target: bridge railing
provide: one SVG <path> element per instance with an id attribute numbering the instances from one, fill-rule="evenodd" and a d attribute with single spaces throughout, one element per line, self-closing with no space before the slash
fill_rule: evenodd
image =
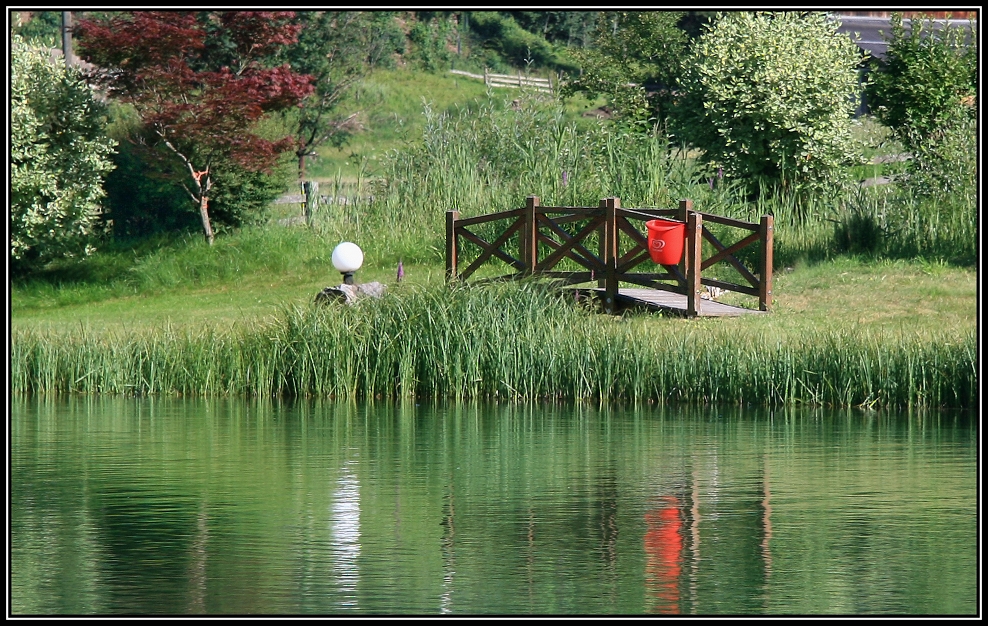
<path id="1" fill-rule="evenodd" d="M 701 292 L 704 285 L 757 297 L 760 311 L 771 310 L 772 293 L 773 217 L 767 214 L 755 223 L 695 211 L 690 200 L 682 200 L 677 209 L 621 208 L 619 198 L 604 198 L 597 207 L 561 207 L 541 206 L 538 197 L 529 196 L 523 208 L 462 219 L 457 211 L 446 212 L 446 276 L 448 281 L 467 279 L 487 262 L 497 258 L 515 271 L 497 278 L 508 278 L 535 275 L 554 278 L 568 284 L 595 282 L 603 292 L 605 308 L 614 310 L 620 283 L 627 283 L 686 295 L 688 316 L 698 315 L 702 306 Z M 634 224 L 657 218 L 670 219 L 686 224 L 686 237 L 683 257 L 678 265 L 661 265 L 658 272 L 650 257 L 644 227 Z M 703 271 L 718 263 L 728 263 L 745 284 L 703 276 Z M 745 232 L 735 243 L 725 244 L 704 225 L 704 221 Z M 748 267 L 736 254 L 749 246 L 758 246 L 756 267 Z M 479 252 L 471 260 L 465 259 L 464 242 L 472 243 Z M 704 239 L 714 247 L 712 254 L 704 259 L 703 246 Z M 562 271 L 559 266 L 566 259 L 579 269 Z M 648 270 L 639 271 L 644 263 Z"/>

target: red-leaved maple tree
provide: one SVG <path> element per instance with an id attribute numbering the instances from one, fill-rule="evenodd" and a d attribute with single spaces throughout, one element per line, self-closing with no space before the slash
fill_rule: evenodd
<path id="1" fill-rule="evenodd" d="M 180 182 L 198 206 L 206 239 L 212 245 L 214 236 L 207 208 L 215 169 L 234 161 L 250 171 L 268 170 L 283 152 L 294 147 L 292 136 L 269 140 L 256 134 L 257 123 L 267 114 L 297 105 L 312 91 L 311 76 L 296 73 L 287 65 L 267 67 L 264 63 L 279 47 L 295 43 L 299 28 L 291 11 L 138 11 L 117 13 L 101 19 L 81 19 L 75 28 L 80 57 L 95 66 L 89 77 L 111 97 L 133 104 L 146 129 L 142 140 L 170 155 L 185 173 Z"/>

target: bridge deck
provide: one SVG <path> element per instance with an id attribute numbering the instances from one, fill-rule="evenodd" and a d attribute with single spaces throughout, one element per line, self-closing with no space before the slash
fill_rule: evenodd
<path id="1" fill-rule="evenodd" d="M 616 299 L 624 306 L 643 306 L 650 309 L 669 311 L 683 315 L 687 313 L 687 296 L 655 289 L 641 288 L 620 288 Z M 699 305 L 699 317 L 714 317 L 737 316 L 752 314 L 761 314 L 765 311 L 724 304 L 713 300 L 703 300 Z M 588 289 L 602 296 L 605 289 L 599 288 Z"/>

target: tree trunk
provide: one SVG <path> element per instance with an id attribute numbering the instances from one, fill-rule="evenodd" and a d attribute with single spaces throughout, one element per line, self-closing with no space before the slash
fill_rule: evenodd
<path id="1" fill-rule="evenodd" d="M 305 178 L 305 156 L 304 152 L 303 154 L 299 155 L 298 160 L 299 180 L 304 182 Z"/>
<path id="2" fill-rule="evenodd" d="M 200 199 L 199 209 L 206 239 L 209 245 L 212 246 L 214 242 L 214 234 L 212 229 L 207 207 L 208 203 L 208 197 L 204 193 Z"/>

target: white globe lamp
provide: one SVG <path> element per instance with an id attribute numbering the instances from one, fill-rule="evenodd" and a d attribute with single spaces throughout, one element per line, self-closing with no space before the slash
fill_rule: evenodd
<path id="1" fill-rule="evenodd" d="M 353 273 L 361 267 L 363 260 L 363 255 L 362 251 L 356 244 L 349 242 L 343 242 L 336 246 L 332 254 L 332 262 L 335 268 L 343 274 L 344 284 L 353 285 Z"/>

